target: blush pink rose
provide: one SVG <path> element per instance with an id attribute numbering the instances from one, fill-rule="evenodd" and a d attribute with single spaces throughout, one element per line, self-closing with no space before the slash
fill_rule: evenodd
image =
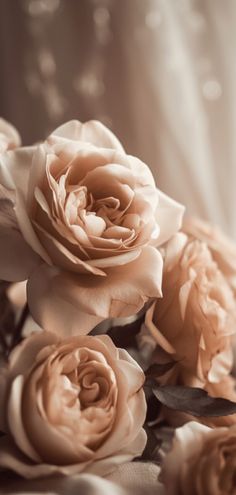
<path id="1" fill-rule="evenodd" d="M 13 149 L 20 146 L 21 142 L 21 140 L 18 132 L 11 124 L 4 120 L 4 119 L 0 118 L 0 153 L 7 151 L 9 149 Z"/>
<path id="2" fill-rule="evenodd" d="M 158 300 L 148 311 L 146 316 L 145 331 L 151 335 L 157 346 L 157 352 L 153 359 L 159 359 L 159 353 L 162 360 L 169 361 L 173 359 L 176 363 L 172 370 L 166 375 L 166 382 L 171 383 L 178 383 L 186 385 L 204 387 L 209 383 L 216 384 L 220 382 L 229 374 L 233 364 L 232 338 L 236 330 L 236 306 L 233 292 L 227 280 L 217 264 L 213 259 L 210 251 L 206 244 L 196 239 L 188 238 L 184 233 L 178 233 L 165 245 L 164 254 L 163 299 Z"/>
<path id="3" fill-rule="evenodd" d="M 189 237 L 201 240 L 206 243 L 214 260 L 223 274 L 228 281 L 236 297 L 236 244 L 229 239 L 219 228 L 197 218 L 185 218 L 182 229 Z"/>
<path id="4" fill-rule="evenodd" d="M 0 224 L 0 235 L 2 242 L 0 261 L 0 278 L 12 281 L 28 280 L 28 302 L 34 318 L 44 328 L 61 332 L 66 328 L 69 334 L 77 330 L 77 320 L 86 333 L 97 323 L 107 318 L 130 316 L 138 312 L 149 299 L 161 296 L 162 258 L 157 248 L 169 239 L 181 226 L 183 208 L 157 189 L 152 175 L 148 167 L 138 159 L 125 153 L 117 138 L 99 122 L 93 121 L 82 124 L 76 120 L 59 127 L 42 145 L 5 153 L 0 162 L 0 181 L 5 188 L 13 190 L 15 195 L 16 226 L 2 229 Z"/>
<path id="5" fill-rule="evenodd" d="M 61 341 L 55 333 L 42 332 L 24 340 L 22 344 L 16 347 L 10 356 L 8 366 L 1 369 L 0 382 L 0 429 L 6 433 L 0 439 L 0 467 L 12 470 L 26 478 L 35 478 L 59 473 L 67 475 L 83 472 L 90 472 L 94 474 L 105 475 L 113 471 L 117 465 L 130 460 L 142 453 L 146 442 L 146 434 L 142 428 L 146 412 L 146 402 L 142 386 L 144 382 L 144 374 L 138 365 L 125 350 L 116 348 L 110 338 L 106 335 L 95 337 L 81 335 Z"/>
<path id="6" fill-rule="evenodd" d="M 191 422 L 176 430 L 172 448 L 165 458 L 163 465 L 160 479 L 164 483 L 167 495 L 234 495 L 236 486 L 235 482 L 236 476 L 236 427 L 211 429 L 195 422 Z"/>

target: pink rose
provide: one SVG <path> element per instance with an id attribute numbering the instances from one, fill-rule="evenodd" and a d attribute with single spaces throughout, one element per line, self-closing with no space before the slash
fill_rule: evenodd
<path id="1" fill-rule="evenodd" d="M 235 295 L 236 295 L 236 244 L 229 239 L 219 228 L 197 218 L 187 218 L 184 222 L 182 230 L 191 238 L 198 239 L 206 243 L 214 260 L 223 274 L 228 281 Z"/>
<path id="2" fill-rule="evenodd" d="M 18 221 L 14 228 L 0 228 L 1 248 L 3 254 L 0 258 L 0 279 L 17 281 L 28 279 L 28 302 L 34 318 L 42 327 L 62 332 L 66 328 L 68 333 L 76 331 L 78 318 L 84 331 L 89 331 L 96 323 L 107 318 L 129 316 L 138 312 L 149 298 L 159 297 L 161 293 L 162 269 L 162 259 L 157 247 L 164 243 L 180 228 L 183 212 L 182 207 L 156 189 L 153 177 L 148 167 L 138 159 L 125 153 L 117 138 L 99 122 L 93 121 L 83 124 L 73 120 L 59 128 L 41 145 L 6 153 L 1 159 L 0 181 L 4 187 L 15 192 L 15 213 Z"/>
<path id="3" fill-rule="evenodd" d="M 26 478 L 33 478 L 59 473 L 68 475 L 83 472 L 104 475 L 112 472 L 118 464 L 125 462 L 142 453 L 146 442 L 146 435 L 142 427 L 145 419 L 146 409 L 145 396 L 142 387 L 144 380 L 144 374 L 138 365 L 125 350 L 116 348 L 109 337 L 105 335 L 97 337 L 79 336 L 60 341 L 55 333 L 42 332 L 26 339 L 11 353 L 8 366 L 1 369 L 0 390 L 1 405 L 0 410 L 1 430 L 6 433 L 0 440 L 0 466 L 14 471 Z"/>
<path id="4" fill-rule="evenodd" d="M 146 317 L 146 329 L 152 336 L 157 345 L 157 353 L 154 359 L 158 359 L 158 349 L 161 350 L 161 358 L 167 361 L 174 360 L 176 364 L 166 377 L 167 382 L 204 387 L 209 383 L 219 383 L 228 375 L 233 363 L 232 344 L 232 337 L 235 333 L 236 327 L 236 306 L 233 292 L 227 280 L 213 259 L 210 251 L 205 243 L 195 239 L 189 238 L 184 233 L 178 233 L 165 246 L 164 254 L 163 299 L 158 300 L 152 308 L 148 310 Z"/>
<path id="5" fill-rule="evenodd" d="M 7 151 L 8 149 L 12 149 L 17 147 L 21 145 L 21 140 L 17 130 L 9 123 L 3 119 L 1 117 L 0 119 L 0 153 Z"/>
<path id="6" fill-rule="evenodd" d="M 167 495 L 232 495 L 235 493 L 236 463 L 236 427 L 211 429 L 207 427 L 194 422 L 191 422 L 176 430 L 173 445 L 171 450 L 164 459 L 160 480 L 165 484 Z"/>

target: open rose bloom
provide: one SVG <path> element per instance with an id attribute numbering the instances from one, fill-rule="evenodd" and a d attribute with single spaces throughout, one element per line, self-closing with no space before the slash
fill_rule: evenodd
<path id="1" fill-rule="evenodd" d="M 171 449 L 164 460 L 161 476 L 161 479 L 164 483 L 167 495 L 231 495 L 235 494 L 236 486 L 235 482 L 236 472 L 236 427 L 211 429 L 207 427 L 194 422 L 190 422 L 183 427 L 176 430 L 173 444 Z"/>
<path id="2" fill-rule="evenodd" d="M 0 470 L 4 477 L 9 470 L 23 478 L 19 483 L 27 488 L 43 486 L 57 493 L 84 491 L 91 493 L 96 483 L 105 491 L 122 493 L 129 477 L 134 493 L 153 493 L 171 495 L 227 495 L 236 492 L 236 425 L 236 402 L 235 379 L 231 373 L 233 368 L 233 343 L 236 333 L 236 250 L 234 245 L 216 229 L 199 220 L 187 219 L 182 226 L 183 207 L 158 190 L 148 166 L 134 156 L 127 155 L 116 137 L 99 122 L 71 121 L 54 131 L 42 144 L 21 148 L 17 132 L 6 122 L 0 120 L 0 356 Z M 173 447 L 164 460 L 160 487 L 157 478 L 157 465 L 170 442 L 173 428 L 189 421 L 195 414 L 198 422 L 211 425 L 214 429 L 193 422 L 176 431 Z M 147 438 L 143 426 L 158 430 Z M 108 478 L 119 485 L 112 485 L 107 480 L 98 482 L 96 475 Z M 145 462 L 131 463 L 134 458 L 143 455 Z M 106 328 L 109 335 L 96 335 Z M 157 461 L 154 469 L 146 460 Z M 105 320 L 105 324 L 95 328 L 97 324 Z"/>
<path id="3" fill-rule="evenodd" d="M 155 359 L 160 358 L 167 362 L 172 360 L 176 363 L 172 370 L 166 377 L 166 382 L 205 388 L 210 384 L 219 384 L 230 373 L 233 363 L 232 339 L 236 331 L 236 303 L 231 286 L 215 261 L 206 243 L 183 233 L 178 233 L 165 245 L 164 254 L 163 298 L 159 300 L 147 311 L 146 318 L 145 331 L 150 333 L 159 350 Z"/>
<path id="4" fill-rule="evenodd" d="M 24 340 L 11 354 L 8 365 L 1 369 L 0 382 L 0 430 L 6 433 L 0 440 L 0 467 L 10 469 L 27 478 L 35 478 L 60 473 L 66 475 L 89 471 L 94 474 L 105 475 L 113 471 L 119 464 L 130 460 L 142 453 L 146 442 L 146 435 L 142 427 L 145 419 L 146 409 L 145 396 L 142 387 L 144 380 L 144 375 L 141 369 L 125 350 L 116 348 L 108 336 L 80 336 L 61 341 L 54 333 L 42 332 Z"/>
<path id="5" fill-rule="evenodd" d="M 32 315 L 41 326 L 47 329 L 67 334 L 76 332 L 78 318 L 83 332 L 87 332 L 99 322 L 107 318 L 129 316 L 138 312 L 148 300 L 161 295 L 162 268 L 162 257 L 156 248 L 168 240 L 181 226 L 183 208 L 157 189 L 149 168 L 137 158 L 127 155 L 116 137 L 99 122 L 93 121 L 83 124 L 73 120 L 59 128 L 41 145 L 6 152 L 0 156 L 0 182 L 5 189 L 5 195 L 11 191 L 12 196 L 8 203 L 8 221 L 0 222 L 0 279 L 12 281 L 28 280 L 28 301 Z"/>

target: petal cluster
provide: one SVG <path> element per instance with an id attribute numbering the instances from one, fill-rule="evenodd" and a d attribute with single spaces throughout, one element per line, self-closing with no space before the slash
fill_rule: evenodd
<path id="1" fill-rule="evenodd" d="M 236 323 L 236 306 L 233 291 L 224 274 L 214 260 L 206 243 L 183 233 L 179 233 L 165 245 L 164 256 L 163 299 L 158 301 L 155 306 L 148 310 L 146 318 L 146 328 L 151 333 L 159 347 L 165 352 L 169 360 L 173 358 L 176 363 L 172 373 L 166 380 L 192 386 L 206 387 L 208 383 L 218 384 L 228 375 L 233 363 L 232 346 L 232 337 L 235 333 Z"/>
<path id="2" fill-rule="evenodd" d="M 51 307 L 58 315 L 57 328 L 62 332 L 65 315 L 67 319 L 69 331 L 74 333 L 76 315 L 84 322 L 83 326 L 86 332 L 100 321 L 109 317 L 129 316 L 140 310 L 148 299 L 161 296 L 162 259 L 157 248 L 166 241 L 180 228 L 183 212 L 183 208 L 158 190 L 148 166 L 135 157 L 126 154 L 116 137 L 99 122 L 93 121 L 82 124 L 77 121 L 72 121 L 59 128 L 41 145 L 6 153 L 1 157 L 0 180 L 3 187 L 14 192 L 14 209 L 19 231 L 30 252 L 20 260 L 17 255 L 11 254 L 11 264 L 0 263 L 0 278 L 12 280 L 21 263 L 21 278 L 29 279 L 28 298 L 33 317 L 45 328 L 52 330 Z M 2 234 L 5 244 L 12 253 L 14 237 L 10 226 Z M 25 257 L 33 263 L 25 263 Z M 50 307 L 46 304 L 50 295 Z"/>
<path id="3" fill-rule="evenodd" d="M 161 478 L 169 495 L 230 495 L 235 493 L 236 459 L 236 430 L 235 426 L 228 428 L 222 428 L 212 429 L 194 422 L 191 422 L 176 430 L 172 448 L 164 460 L 161 474 Z"/>
<path id="4" fill-rule="evenodd" d="M 72 474 L 83 472 L 91 472 L 95 474 L 108 474 L 120 463 L 127 461 L 140 454 L 146 444 L 146 436 L 142 427 L 145 419 L 146 405 L 143 389 L 144 373 L 126 351 L 117 349 L 108 336 L 91 337 L 83 336 L 73 337 L 62 341 L 54 334 L 45 331 L 28 338 L 11 353 L 8 367 L 1 370 L 1 430 L 6 433 L 0 440 L 0 466 L 11 469 L 28 479 L 55 473 Z"/>

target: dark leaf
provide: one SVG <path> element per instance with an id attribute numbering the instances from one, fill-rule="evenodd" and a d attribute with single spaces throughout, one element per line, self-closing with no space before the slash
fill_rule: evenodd
<path id="1" fill-rule="evenodd" d="M 125 324 L 127 325 L 112 327 L 108 332 L 108 334 L 111 338 L 116 346 L 126 348 L 131 347 L 136 348 L 137 346 L 136 337 L 138 334 L 140 330 L 142 324 L 144 320 L 144 315 L 141 316 L 141 317 L 131 323 Z"/>
<path id="2" fill-rule="evenodd" d="M 159 416 L 161 411 L 161 403 L 158 401 L 156 399 L 153 394 L 149 397 L 146 397 L 147 405 L 147 413 L 146 418 L 147 422 L 151 422 L 156 420 Z"/>
<path id="3" fill-rule="evenodd" d="M 171 361 L 171 362 L 164 363 L 162 364 L 158 364 L 156 363 L 151 365 L 145 372 L 146 377 L 147 379 L 152 378 L 157 378 L 163 375 L 174 367 L 176 363 L 175 361 Z"/>
<path id="4" fill-rule="evenodd" d="M 205 390 L 198 388 L 194 388 L 182 386 L 162 386 L 154 385 L 152 389 L 155 396 L 160 402 L 168 408 L 191 414 L 191 415 L 196 416 L 214 417 L 230 415 L 236 413 L 236 403 L 226 399 L 210 397 Z"/>
<path id="5" fill-rule="evenodd" d="M 141 459 L 144 461 L 149 461 L 153 460 L 157 461 L 160 460 L 158 453 L 162 443 L 162 441 L 160 438 L 158 439 L 155 433 L 155 429 L 150 427 L 146 424 L 144 426 L 147 436 L 147 442 L 144 450 L 142 454 Z"/>

